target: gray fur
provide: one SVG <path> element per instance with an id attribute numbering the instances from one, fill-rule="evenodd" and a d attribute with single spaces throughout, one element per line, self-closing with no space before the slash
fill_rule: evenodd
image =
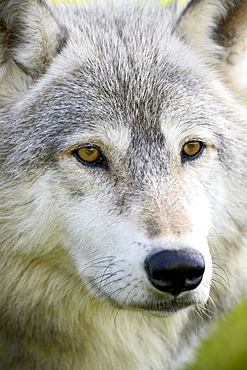
<path id="1" fill-rule="evenodd" d="M 212 318 L 232 305 L 246 289 L 247 273 L 246 225 L 247 221 L 246 132 L 246 110 L 240 96 L 247 87 L 246 49 L 247 28 L 243 19 L 247 17 L 246 1 L 193 0 L 180 11 L 175 4 L 162 7 L 154 2 L 119 1 L 107 2 L 101 1 L 52 6 L 40 0 L 5 0 L 0 3 L 0 104 L 1 144 L 0 201 L 1 261 L 0 304 L 1 352 L 0 367 L 8 369 L 151 369 L 178 369 L 185 360 L 190 358 L 191 350 Z M 187 247 L 201 251 L 207 264 L 202 283 L 195 290 L 176 296 L 159 292 L 151 286 L 144 269 L 144 262 L 147 256 L 164 249 L 177 250 Z M 75 155 L 77 149 L 85 144 L 100 147 L 106 165 L 91 167 L 81 163 Z M 192 140 L 204 141 L 204 152 L 196 159 L 182 161 L 183 145 Z"/>

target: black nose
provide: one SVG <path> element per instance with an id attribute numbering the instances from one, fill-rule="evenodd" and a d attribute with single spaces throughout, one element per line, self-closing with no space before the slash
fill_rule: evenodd
<path id="1" fill-rule="evenodd" d="M 145 261 L 145 269 L 151 284 L 160 291 L 170 293 L 175 296 L 179 295 L 182 292 L 192 290 L 196 288 L 201 283 L 205 269 L 205 261 L 201 253 L 193 249 L 186 248 L 179 250 L 165 250 L 149 256 Z"/>

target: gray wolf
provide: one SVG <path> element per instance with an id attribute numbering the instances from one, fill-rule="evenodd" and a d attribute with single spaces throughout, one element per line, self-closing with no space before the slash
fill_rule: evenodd
<path id="1" fill-rule="evenodd" d="M 183 361 L 189 360 L 198 341 L 214 318 L 233 304 L 246 289 L 247 273 L 247 178 L 246 173 L 247 151 L 247 115 L 242 99 L 247 87 L 247 2 L 239 0 L 192 0 L 180 9 L 176 4 L 161 6 L 153 1 L 101 1 L 51 5 L 42 0 L 2 0 L 0 4 L 0 55 L 1 185 L 0 220 L 1 224 L 0 295 L 1 369 L 82 370 L 101 369 L 156 370 L 181 368 Z"/>

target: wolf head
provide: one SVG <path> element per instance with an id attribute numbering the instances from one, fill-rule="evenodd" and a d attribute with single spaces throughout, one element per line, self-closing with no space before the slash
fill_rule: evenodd
<path id="1" fill-rule="evenodd" d="M 216 289 L 220 292 L 224 277 L 219 277 L 216 262 L 226 269 L 231 258 L 231 250 L 236 251 L 236 272 L 245 251 L 243 246 L 246 235 L 246 112 L 240 100 L 247 85 L 246 21 L 247 5 L 245 1 L 215 1 L 209 0 L 191 1 L 181 11 L 175 6 L 160 7 L 157 3 L 119 2 L 101 2 L 51 6 L 41 0 L 9 1 L 3 0 L 0 5 L 1 26 L 0 31 L 1 65 L 0 111 L 1 123 L 1 215 L 3 248 L 9 256 L 16 254 L 25 260 L 29 256 L 38 259 L 41 265 L 46 263 L 50 255 L 57 256 L 62 271 L 67 269 L 80 279 L 83 292 L 100 300 L 105 300 L 118 306 L 166 313 L 190 306 L 205 304 L 208 299 L 213 280 L 217 278 Z"/>

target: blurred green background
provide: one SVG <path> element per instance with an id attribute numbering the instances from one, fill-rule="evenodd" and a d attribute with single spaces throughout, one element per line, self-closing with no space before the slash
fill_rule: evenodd
<path id="1" fill-rule="evenodd" d="M 210 336 L 202 342 L 196 354 L 195 362 L 185 367 L 185 370 L 247 370 L 247 318 L 246 320 L 247 312 L 247 300 L 243 300 L 230 312 L 214 324 L 214 329 Z"/>
<path id="2" fill-rule="evenodd" d="M 212 331 L 209 337 L 202 342 L 197 350 L 194 363 L 186 366 L 183 370 L 247 370 L 247 299 L 241 301 L 234 309 L 215 323 Z M 66 2 L 66 0 L 49 0 L 53 3 L 57 1 Z M 172 1 L 164 0 L 159 0 L 163 3 Z M 178 1 L 182 4 L 184 0 Z"/>

